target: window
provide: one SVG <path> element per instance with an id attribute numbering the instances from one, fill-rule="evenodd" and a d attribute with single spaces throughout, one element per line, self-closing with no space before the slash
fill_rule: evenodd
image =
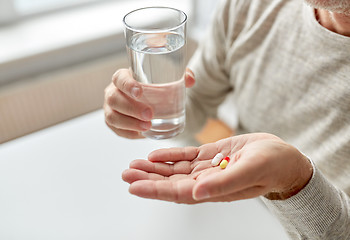
<path id="1" fill-rule="evenodd" d="M 21 19 L 30 16 L 43 13 L 54 11 L 70 7 L 79 6 L 84 4 L 100 2 L 108 0 L 0 0 L 0 23 L 7 23 Z"/>
<path id="2" fill-rule="evenodd" d="M 0 0 L 0 46 L 6 46 L 1 49 L 0 56 L 0 86 L 17 81 L 30 78 L 46 72 L 72 66 L 86 61 L 90 61 L 113 54 L 125 53 L 125 43 L 122 20 L 123 15 L 132 10 L 141 7 L 159 5 L 179 8 L 191 15 L 193 0 Z M 11 22 L 15 24 L 6 24 Z"/>

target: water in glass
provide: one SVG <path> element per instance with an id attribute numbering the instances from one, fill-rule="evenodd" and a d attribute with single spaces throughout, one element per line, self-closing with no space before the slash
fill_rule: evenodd
<path id="1" fill-rule="evenodd" d="M 178 34 L 171 31 L 166 33 L 140 33 L 133 36 L 130 46 L 127 47 L 134 78 L 143 84 L 143 97 L 140 99 L 151 106 L 154 112 L 154 117 L 152 120 L 152 128 L 148 131 L 143 133 L 144 136 L 155 139 L 164 139 L 174 137 L 183 131 L 185 119 L 185 86 L 184 77 L 186 44 L 184 38 Z"/>

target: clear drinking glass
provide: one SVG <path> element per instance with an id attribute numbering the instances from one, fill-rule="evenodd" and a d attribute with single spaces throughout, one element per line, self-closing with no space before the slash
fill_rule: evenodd
<path id="1" fill-rule="evenodd" d="M 173 137 L 182 132 L 185 126 L 185 83 L 184 79 L 186 51 L 186 27 L 187 17 L 185 13 L 177 9 L 165 7 L 149 7 L 135 10 L 125 15 L 124 19 L 127 50 L 134 79 L 141 83 L 143 87 L 143 97 L 139 100 L 148 104 L 153 108 L 154 116 L 152 120 L 152 126 L 150 130 L 143 133 L 143 136 L 154 139 L 165 139 Z"/>

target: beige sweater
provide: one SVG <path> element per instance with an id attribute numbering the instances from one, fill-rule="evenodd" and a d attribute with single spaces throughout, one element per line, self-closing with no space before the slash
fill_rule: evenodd
<path id="1" fill-rule="evenodd" d="M 315 163 L 313 178 L 300 193 L 285 201 L 271 201 L 263 199 L 267 205 L 281 221 L 292 239 L 350 239 L 350 58 L 350 38 L 333 33 L 319 25 L 314 16 L 314 10 L 299 0 L 226 0 L 219 8 L 210 31 L 193 58 L 190 65 L 196 75 L 197 83 L 192 89 L 188 90 L 187 129 L 193 131 L 199 130 L 208 116 L 215 117 L 219 105 L 228 93 L 233 92 L 239 116 L 239 132 L 266 132 L 275 134 L 296 147 Z"/>

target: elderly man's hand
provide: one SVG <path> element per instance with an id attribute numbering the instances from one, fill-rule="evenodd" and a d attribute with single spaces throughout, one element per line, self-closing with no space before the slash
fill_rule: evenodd
<path id="1" fill-rule="evenodd" d="M 144 138 L 141 133 L 150 129 L 152 124 L 151 121 L 155 113 L 151 106 L 146 102 L 143 95 L 147 89 L 145 86 L 133 79 L 131 71 L 127 69 L 120 69 L 112 76 L 112 81 L 105 89 L 104 109 L 105 115 L 105 121 L 108 127 L 118 135 L 126 138 L 133 139 Z M 184 77 L 186 87 L 191 88 L 195 83 L 194 74 L 190 69 L 186 69 Z M 160 89 L 158 94 L 164 94 Z M 169 106 L 165 104 L 164 108 L 169 108 Z M 176 94 L 173 90 L 171 94 Z M 165 100 L 174 96 L 169 96 Z"/>
<path id="2" fill-rule="evenodd" d="M 312 166 L 309 160 L 295 148 L 273 135 L 261 133 L 256 133 L 227 138 L 214 143 L 206 144 L 199 147 L 172 148 L 156 150 L 149 155 L 148 160 L 135 160 L 130 164 L 130 168 L 124 171 L 123 176 L 124 181 L 130 183 L 129 192 L 141 197 L 190 204 L 205 202 L 232 201 L 257 197 L 263 195 L 270 199 L 286 199 L 298 193 L 308 182 L 312 175 Z M 225 169 L 211 166 L 211 160 L 217 153 L 221 153 L 225 156 L 229 156 L 231 160 Z"/>

